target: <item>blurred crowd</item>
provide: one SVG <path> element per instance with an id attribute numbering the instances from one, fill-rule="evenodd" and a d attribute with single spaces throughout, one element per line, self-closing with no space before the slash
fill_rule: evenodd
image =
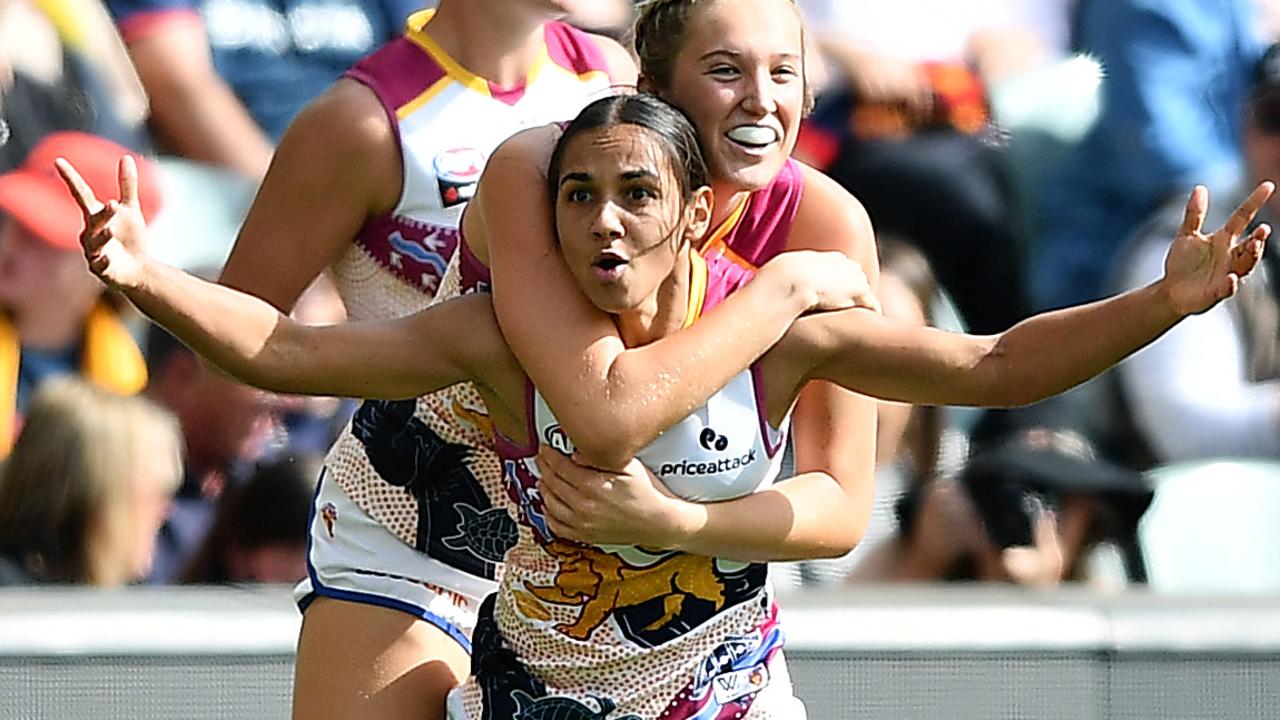
<path id="1" fill-rule="evenodd" d="M 397 35 L 419 0 L 0 0 L 0 585 L 53 582 L 78 584 L 293 582 L 304 577 L 307 528 L 315 479 L 324 453 L 354 409 L 349 399 L 280 397 L 230 381 L 108 292 L 88 272 L 77 242 L 82 216 L 53 171 L 53 157 L 67 157 L 102 195 L 116 188 L 116 161 L 127 150 L 141 156 L 139 193 L 161 254 L 215 279 L 244 208 L 228 198 L 251 194 L 289 120 L 357 60 Z M 1211 227 L 1260 179 L 1280 179 L 1280 47 L 1280 1 L 1259 0 L 798 0 L 811 25 L 809 71 L 817 98 L 795 154 L 835 178 L 865 204 L 878 234 L 884 272 L 880 294 L 885 313 L 906 322 L 986 333 L 1002 331 L 1030 314 L 1154 281 L 1193 184 L 1209 187 Z M 801 586 L 854 582 L 982 580 L 1048 586 L 1071 580 L 1112 588 L 1175 577 L 1195 587 L 1195 568 L 1167 572 L 1167 544 L 1192 532 L 1223 546 L 1277 541 L 1240 535 L 1238 519 L 1280 481 L 1280 269 L 1270 247 L 1263 266 L 1231 301 L 1183 324 L 1115 370 L 1059 398 L 1016 412 L 881 405 L 875 507 L 864 543 L 844 559 L 778 566 L 779 584 Z M 343 322 L 343 305 L 323 276 L 293 311 L 305 323 Z M 582 26 L 624 39 L 633 8 L 622 1 L 594 3 Z"/>

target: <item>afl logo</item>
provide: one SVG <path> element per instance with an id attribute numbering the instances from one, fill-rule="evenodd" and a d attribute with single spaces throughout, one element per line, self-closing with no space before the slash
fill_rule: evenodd
<path id="1" fill-rule="evenodd" d="M 436 155 L 433 162 L 433 168 L 438 182 L 442 205 L 446 208 L 466 202 L 472 198 L 487 158 L 479 150 L 472 148 L 457 148 L 444 151 Z"/>
<path id="2" fill-rule="evenodd" d="M 571 455 L 574 451 L 573 445 L 560 425 L 556 424 L 545 427 L 543 431 L 543 442 L 564 455 Z"/>

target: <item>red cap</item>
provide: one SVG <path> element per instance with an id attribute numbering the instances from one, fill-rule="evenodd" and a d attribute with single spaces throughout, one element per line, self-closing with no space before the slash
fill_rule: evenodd
<path id="1" fill-rule="evenodd" d="M 67 131 L 49 134 L 32 150 L 20 168 L 0 176 L 0 212 L 13 218 L 32 234 L 54 247 L 71 250 L 80 248 L 78 237 L 84 226 L 82 213 L 55 169 L 54 160 L 59 157 L 67 159 L 86 181 L 100 200 L 118 197 L 118 163 L 124 154 L 133 154 L 138 170 L 138 195 L 144 217 L 150 220 L 161 205 L 158 171 L 155 166 L 123 146 L 91 134 Z"/>

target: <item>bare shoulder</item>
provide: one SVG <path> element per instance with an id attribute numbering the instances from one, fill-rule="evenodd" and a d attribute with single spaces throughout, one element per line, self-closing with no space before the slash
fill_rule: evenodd
<path id="1" fill-rule="evenodd" d="M 344 78 L 337 81 L 301 111 L 290 127 L 289 131 L 323 134 L 341 148 L 351 145 L 374 143 L 387 143 L 394 146 L 394 132 L 389 118 L 381 102 L 370 88 L 354 80 Z M 319 151 L 327 151 L 334 148 L 315 148 Z"/>
<path id="2" fill-rule="evenodd" d="M 475 193 L 462 220 L 464 238 L 473 254 L 484 264 L 490 265 L 490 210 L 506 215 L 526 213 L 545 203 L 545 195 L 538 191 L 543 187 L 552 152 L 561 132 L 557 125 L 551 124 L 527 129 L 513 135 L 498 146 L 488 160 Z"/>
<path id="3" fill-rule="evenodd" d="M 798 163 L 806 186 L 792 230 L 792 242 L 788 249 L 832 249 L 839 250 L 862 263 L 869 277 L 876 278 L 878 267 L 874 233 L 869 215 L 860 201 L 827 175 L 802 163 Z"/>
<path id="4" fill-rule="evenodd" d="M 548 124 L 523 130 L 506 139 L 495 149 L 486 165 L 485 174 L 496 176 L 513 172 L 526 173 L 532 169 L 541 176 L 545 176 L 554 147 L 561 134 L 561 128 L 555 124 Z M 529 180 L 526 174 L 523 179 Z"/>
<path id="5" fill-rule="evenodd" d="M 617 41 L 607 36 L 596 34 L 588 34 L 604 54 L 610 76 L 615 85 L 634 86 L 638 79 L 638 71 L 635 60 L 630 51 Z"/>
<path id="6" fill-rule="evenodd" d="M 829 176 L 807 165 L 797 161 L 804 179 L 804 192 L 797 215 L 796 223 L 807 225 L 815 223 L 817 227 L 829 227 L 832 222 L 837 223 L 837 227 L 869 232 L 871 227 L 870 218 L 865 208 L 859 200 Z"/>

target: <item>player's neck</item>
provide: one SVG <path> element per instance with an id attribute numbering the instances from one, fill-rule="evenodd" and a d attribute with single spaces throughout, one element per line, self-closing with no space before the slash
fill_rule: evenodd
<path id="1" fill-rule="evenodd" d="M 688 246 L 679 254 L 673 271 L 641 306 L 617 314 L 615 320 L 624 345 L 628 347 L 640 347 L 674 333 L 684 327 L 692 299 L 691 294 L 694 284 L 692 279 L 693 267 Z"/>
<path id="2" fill-rule="evenodd" d="M 475 3 L 469 0 L 442 3 L 425 30 L 451 57 L 469 71 L 501 87 L 515 87 L 525 81 L 543 51 L 543 26 L 548 17 L 534 13 L 524 14 L 513 11 L 498 14 L 486 9 L 486 3 Z"/>

